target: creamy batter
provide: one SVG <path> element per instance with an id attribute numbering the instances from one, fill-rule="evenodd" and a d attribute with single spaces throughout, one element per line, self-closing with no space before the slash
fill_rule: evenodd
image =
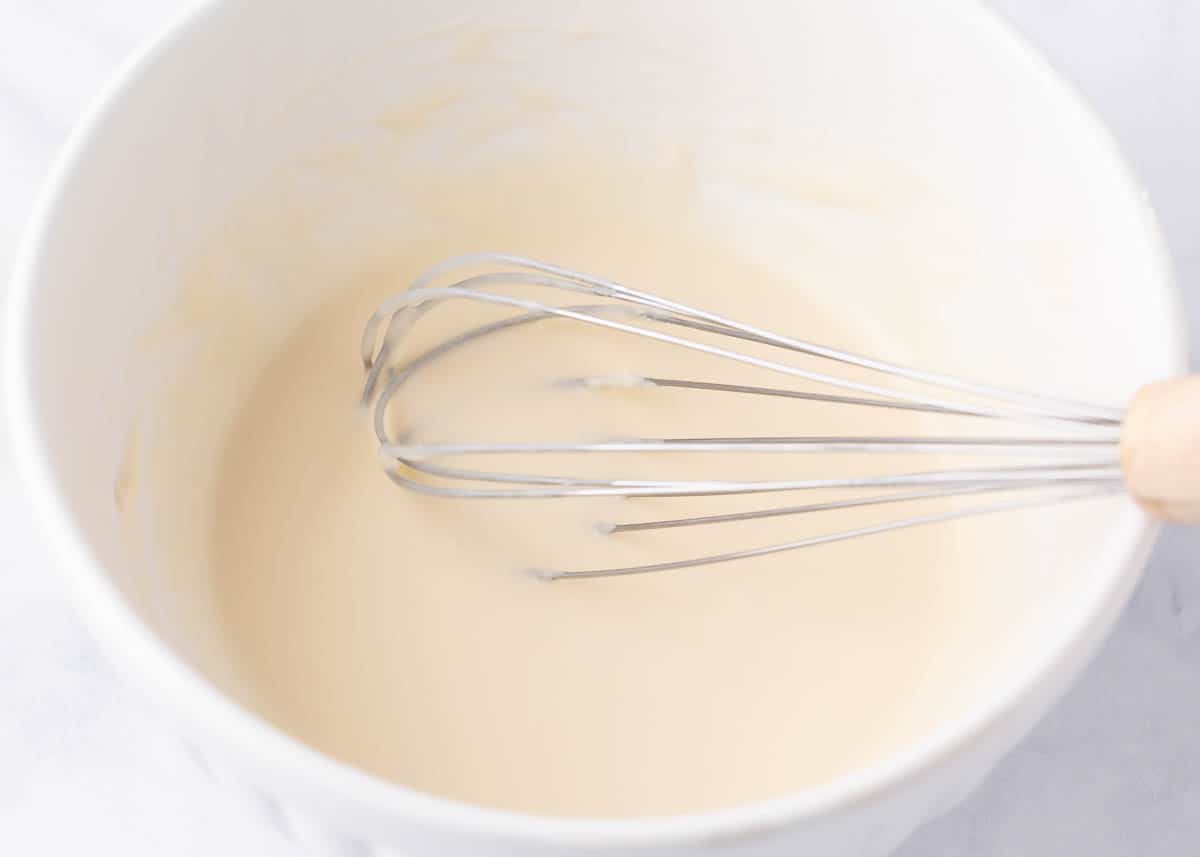
<path id="1" fill-rule="evenodd" d="M 384 476 L 366 414 L 355 406 L 363 382 L 357 338 L 373 307 L 439 259 L 475 249 L 501 249 L 545 258 L 833 346 L 905 358 L 871 315 L 844 304 L 837 284 L 895 268 L 916 251 L 879 242 L 869 260 L 845 253 L 817 227 L 796 229 L 794 255 L 776 251 L 772 268 L 704 211 L 685 157 L 667 169 L 563 165 L 536 159 L 404 187 L 408 202 L 453 226 L 359 267 L 273 352 L 229 430 L 213 486 L 203 492 L 207 563 L 224 638 L 247 703 L 288 732 L 335 757 L 407 786 L 488 806 L 572 816 L 635 816 L 703 811 L 786 794 L 825 782 L 914 742 L 960 712 L 1013 641 L 1003 637 L 1039 570 L 965 549 L 976 523 L 912 530 L 741 562 L 631 578 L 545 583 L 521 572 L 531 566 L 577 568 L 652 562 L 778 542 L 885 519 L 895 508 L 613 537 L 596 532 L 595 521 L 665 517 L 822 499 L 818 496 L 639 500 L 447 501 L 406 493 Z M 783 381 L 683 352 L 569 324 L 546 323 L 475 344 L 431 370 L 397 401 L 397 417 L 429 439 L 558 440 L 628 436 L 919 432 L 919 419 L 781 400 L 653 390 L 595 392 L 556 389 L 555 378 L 592 373 L 654 373 L 765 384 Z M 650 456 L 537 462 L 559 472 L 768 478 L 897 469 L 896 460 L 759 455 L 731 458 Z M 804 204 L 811 227 L 828 214 L 844 228 L 886 230 L 905 216 L 825 192 Z M 404 344 L 413 350 L 462 329 L 481 312 L 458 305 L 429 314 Z M 999 531 L 1012 557 L 1033 528 L 1017 514 Z M 232 322 L 219 353 L 237 354 Z M 188 533 L 195 516 L 181 514 L 177 533 Z"/>

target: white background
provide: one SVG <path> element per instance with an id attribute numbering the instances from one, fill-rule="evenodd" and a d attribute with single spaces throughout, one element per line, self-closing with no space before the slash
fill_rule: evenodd
<path id="1" fill-rule="evenodd" d="M 115 679 L 61 599 L 45 549 L 31 536 L 32 524 L 12 476 L 5 442 L 0 456 L 0 855 L 121 855 L 127 857 L 295 854 L 291 845 L 256 824 L 248 811 L 184 760 L 160 724 Z M 1072 693 L 965 805 L 918 833 L 901 852 L 902 857 L 1107 857 L 1176 857 L 1200 852 L 1200 568 L 1200 533 L 1168 532 L 1116 634 Z M 1038 44 L 1066 76 L 1076 81 L 1115 130 L 1159 211 L 1191 313 L 1193 337 L 1200 333 L 1200 0 L 996 0 L 995 4 Z M 0 0 L 0 284 L 5 282 L 20 230 L 41 177 L 77 115 L 122 58 L 179 11 L 180 0 Z"/>

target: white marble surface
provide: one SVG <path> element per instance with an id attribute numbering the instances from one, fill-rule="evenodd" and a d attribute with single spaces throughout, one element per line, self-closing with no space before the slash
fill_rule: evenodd
<path id="1" fill-rule="evenodd" d="M 0 527 L 0 855 L 174 855 L 251 854 L 263 857 L 295 853 L 289 845 L 254 822 L 250 813 L 191 767 L 150 713 L 118 683 L 62 600 L 45 549 L 29 536 L 31 525 L 2 445 L 0 455 Z M 1200 532 L 1169 531 L 1117 632 L 1075 690 L 967 803 L 917 834 L 901 851 L 902 857 L 1111 857 L 1176 857 L 1200 850 L 1200 568 Z M 1039 44 L 1065 74 L 1077 82 L 1116 131 L 1160 213 L 1189 304 L 1193 333 L 1200 342 L 1200 32 L 1200 0 L 996 0 L 996 5 Z M 182 0 L 0 0 L 0 283 L 5 281 L 18 235 L 40 179 L 74 119 L 122 57 L 174 15 Z"/>

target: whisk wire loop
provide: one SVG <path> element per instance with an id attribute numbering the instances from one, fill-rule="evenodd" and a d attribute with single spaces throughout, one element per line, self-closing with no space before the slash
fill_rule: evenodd
<path id="1" fill-rule="evenodd" d="M 718 515 L 598 525 L 607 534 L 722 523 L 1005 492 L 1004 498 L 773 545 L 654 564 L 586 570 L 541 570 L 539 576 L 549 579 L 609 577 L 710 565 L 971 516 L 1113 494 L 1123 490 L 1118 451 L 1122 410 L 976 383 L 955 376 L 915 369 L 777 334 L 681 303 L 547 263 L 508 254 L 485 253 L 454 258 L 426 271 L 406 290 L 385 301 L 368 320 L 360 342 L 366 377 L 361 402 L 373 409 L 372 425 L 390 477 L 399 485 L 424 494 L 450 498 L 688 497 L 814 491 L 874 491 L 841 499 Z M 768 396 L 863 408 L 887 409 L 984 419 L 1036 428 L 1036 432 L 1009 435 L 681 437 L 539 442 L 415 442 L 407 429 L 389 429 L 389 406 L 415 375 L 453 352 L 511 329 L 552 320 L 575 322 L 669 345 L 842 392 L 824 392 L 651 375 L 563 378 L 560 384 L 600 391 L 611 387 L 681 389 L 728 395 Z M 761 454 L 917 454 L 1028 457 L 1033 463 L 807 479 L 749 480 L 605 479 L 463 467 L 445 461 L 465 456 L 491 459 L 634 453 L 699 453 Z M 474 326 L 401 361 L 396 352 L 406 333 L 426 314 L 461 300 L 513 310 L 514 315 Z M 879 380 L 860 381 L 786 362 L 788 352 L 868 371 Z M 534 287 L 563 295 L 584 297 L 588 302 L 559 304 L 511 294 L 513 287 Z M 773 349 L 771 357 L 736 349 L 739 341 Z M 914 390 L 913 386 L 939 390 L 938 395 Z M 709 339 L 689 338 L 688 332 L 702 333 Z M 906 388 L 887 386 L 900 380 Z"/>

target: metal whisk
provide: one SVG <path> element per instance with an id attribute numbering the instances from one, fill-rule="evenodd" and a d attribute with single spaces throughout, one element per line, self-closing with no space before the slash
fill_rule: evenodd
<path id="1" fill-rule="evenodd" d="M 646 565 L 578 570 L 540 570 L 546 579 L 627 575 L 724 562 L 955 519 L 1119 492 L 1125 487 L 1121 463 L 1122 410 L 983 385 L 947 375 L 917 370 L 784 336 L 606 280 L 534 260 L 505 254 L 480 254 L 454 258 L 425 272 L 405 291 L 384 302 L 369 319 L 362 336 L 362 355 L 367 374 L 362 403 L 373 406 L 373 426 L 391 479 L 409 490 L 451 498 L 675 497 L 783 493 L 838 488 L 844 499 L 713 515 L 602 525 L 614 537 L 627 532 L 718 524 L 770 517 L 815 514 L 832 510 L 1003 492 L 1003 498 L 777 544 Z M 722 394 L 779 397 L 857 408 L 893 409 L 1027 425 L 1026 434 L 995 436 L 811 436 L 634 438 L 594 442 L 563 441 L 431 443 L 413 441 L 406 429 L 389 430 L 388 407 L 417 373 L 454 351 L 503 331 L 551 320 L 566 320 L 657 341 L 763 370 L 764 377 L 793 378 L 841 390 L 835 393 L 714 382 L 700 378 L 659 377 L 655 374 L 564 378 L 562 384 L 598 391 L 614 388 L 689 389 Z M 1024 457 L 1019 463 L 828 478 L 747 481 L 616 479 L 459 467 L 448 458 L 623 453 L 635 452 L 884 453 Z M 434 307 L 463 301 L 483 303 L 513 311 L 505 318 L 473 326 L 417 354 L 402 354 L 399 347 L 407 331 Z M 871 372 L 877 383 L 842 378 L 785 362 L 796 353 Z M 528 293 L 530 286 L 546 290 L 546 301 L 513 296 L 515 286 Z M 770 358 L 747 352 L 747 344 L 769 347 Z M 895 386 L 897 380 L 937 393 L 926 394 Z"/>

